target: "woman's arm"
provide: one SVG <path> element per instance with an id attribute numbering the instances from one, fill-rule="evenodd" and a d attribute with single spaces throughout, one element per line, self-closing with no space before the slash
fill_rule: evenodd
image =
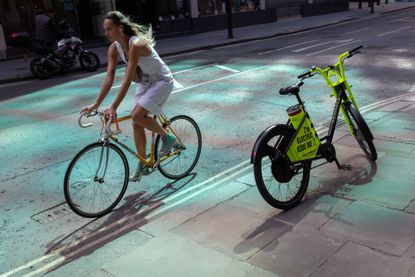
<path id="1" fill-rule="evenodd" d="M 102 101 L 104 100 L 111 88 L 114 81 L 114 80 L 116 69 L 118 58 L 118 52 L 116 48 L 115 42 L 110 45 L 108 53 L 108 62 L 106 76 L 104 81 L 102 85 L 101 86 L 100 92 L 96 100 L 95 104 L 97 107 L 101 105 Z"/>
<path id="2" fill-rule="evenodd" d="M 112 43 L 109 48 L 108 53 L 108 59 L 107 72 L 106 76 L 96 100 L 95 103 L 82 109 L 81 113 L 87 113 L 87 114 L 96 109 L 101 105 L 102 101 L 103 101 L 110 90 L 112 86 L 114 79 L 118 57 L 118 52 L 116 48 L 115 43 Z"/>

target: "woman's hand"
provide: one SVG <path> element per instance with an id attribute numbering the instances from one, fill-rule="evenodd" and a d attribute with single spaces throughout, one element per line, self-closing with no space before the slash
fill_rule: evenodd
<path id="1" fill-rule="evenodd" d="M 104 115 L 110 119 L 112 121 L 114 121 L 117 117 L 116 109 L 111 105 L 109 108 L 104 111 Z"/>
<path id="2" fill-rule="evenodd" d="M 97 109 L 98 107 L 98 105 L 97 104 L 93 104 L 82 108 L 81 112 L 79 113 L 82 114 L 90 114 L 92 111 Z"/>

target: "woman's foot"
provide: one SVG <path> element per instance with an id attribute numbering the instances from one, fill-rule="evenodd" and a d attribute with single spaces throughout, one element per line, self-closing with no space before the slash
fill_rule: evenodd
<path id="1" fill-rule="evenodd" d="M 173 134 L 167 133 L 167 134 L 162 140 L 163 143 L 161 148 L 159 152 L 159 156 L 160 158 L 165 156 L 169 154 L 171 149 L 177 144 L 177 139 Z"/>
<path id="2" fill-rule="evenodd" d="M 140 161 L 134 174 L 129 177 L 129 181 L 134 182 L 136 182 L 140 180 L 141 176 L 145 175 L 149 175 L 150 173 L 150 172 L 147 166 L 143 165 Z"/>

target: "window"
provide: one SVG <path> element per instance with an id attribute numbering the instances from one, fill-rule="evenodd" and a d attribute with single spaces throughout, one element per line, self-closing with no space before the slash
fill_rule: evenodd
<path id="1" fill-rule="evenodd" d="M 226 14 L 226 0 L 199 0 L 198 4 L 199 6 L 199 15 L 202 16 Z M 259 0 L 231 0 L 232 6 L 232 12 L 236 13 L 237 12 L 253 11 L 254 10 L 259 9 Z"/>

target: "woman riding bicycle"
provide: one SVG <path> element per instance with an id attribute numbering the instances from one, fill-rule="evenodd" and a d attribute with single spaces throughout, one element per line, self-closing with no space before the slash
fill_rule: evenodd
<path id="1" fill-rule="evenodd" d="M 134 139 L 135 145 L 139 154 L 144 157 L 146 156 L 146 138 L 145 129 L 149 129 L 162 137 L 163 144 L 158 157 L 166 156 L 177 142 L 176 137 L 168 132 L 158 124 L 156 120 L 147 114 L 158 115 L 161 111 L 163 105 L 170 95 L 174 87 L 173 77 L 171 71 L 161 59 L 156 51 L 153 47 L 155 43 L 151 28 L 146 28 L 133 22 L 127 17 L 119 11 L 111 11 L 106 14 L 103 24 L 105 34 L 111 42 L 108 51 L 108 63 L 106 76 L 95 103 L 82 109 L 81 113 L 89 113 L 98 108 L 111 89 L 114 79 L 118 58 L 121 58 L 127 65 L 123 81 L 119 91 L 114 101 L 111 105 L 105 112 L 111 120 L 115 119 L 117 115 L 116 110 L 124 98 L 130 86 L 131 81 L 135 81 L 137 85 L 134 101 L 134 107 L 131 114 L 133 123 Z M 130 181 L 137 181 L 141 175 L 148 175 L 148 169 L 140 161 L 136 171 L 130 178 Z"/>

